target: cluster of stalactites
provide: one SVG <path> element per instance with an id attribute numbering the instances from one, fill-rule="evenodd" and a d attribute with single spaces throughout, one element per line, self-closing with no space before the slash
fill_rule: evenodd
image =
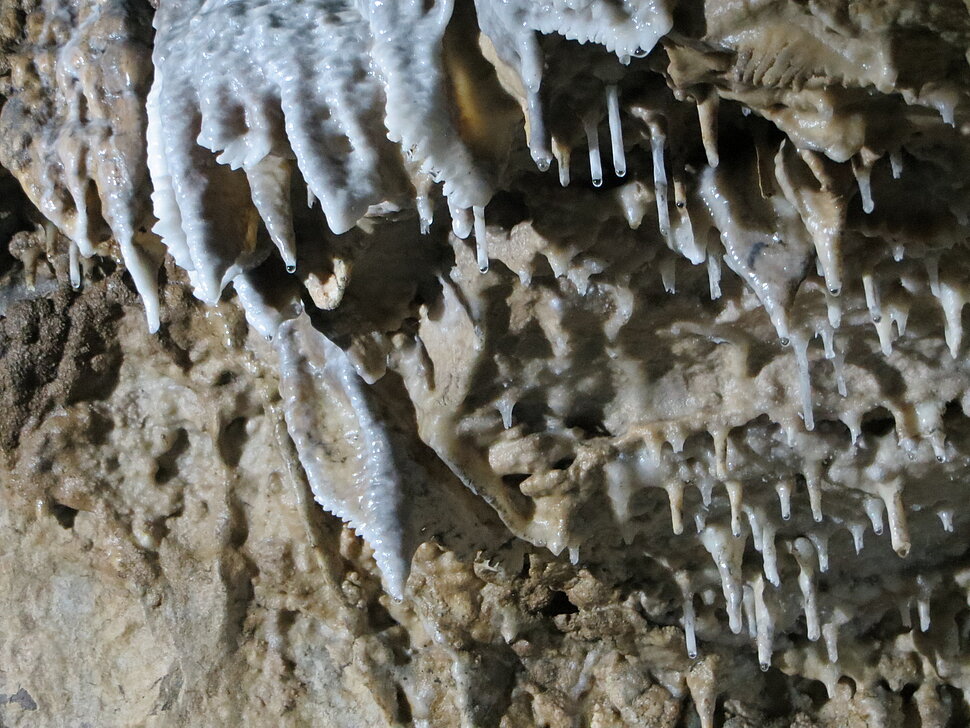
<path id="1" fill-rule="evenodd" d="M 392 444 L 367 402 L 368 395 L 343 352 L 313 331 L 295 298 L 285 315 L 274 314 L 249 273 L 273 251 L 262 242 L 260 222 L 291 273 L 300 259 L 291 206 L 295 176 L 302 179 L 310 206 L 319 205 L 333 234 L 344 233 L 368 217 L 415 204 L 424 230 L 432 224 L 431 188 L 440 182 L 458 238 L 476 235 L 478 268 L 489 269 L 485 209 L 493 193 L 492 176 L 472 154 L 453 118 L 439 49 L 451 18 L 451 2 L 335 3 L 322 0 L 282 5 L 254 0 L 208 4 L 193 0 L 164 1 L 155 17 L 154 81 L 147 102 L 147 151 L 157 232 L 204 302 L 215 302 L 231 281 L 253 326 L 278 342 L 289 425 L 318 500 L 369 539 L 393 595 L 402 595 L 407 572 L 407 536 L 394 520 L 401 509 L 401 475 L 389 467 Z M 815 429 L 808 345 L 819 336 L 842 397 L 848 393 L 839 338 L 844 290 L 859 283 L 883 352 L 890 354 L 894 336 L 904 336 L 909 308 L 903 295 L 888 300 L 873 269 L 849 281 L 841 253 L 851 192 L 843 182 L 850 170 L 865 215 L 878 209 L 870 178 L 880 157 L 861 153 L 837 169 L 821 154 L 785 140 L 749 168 L 721 159 L 718 148 L 718 91 L 692 92 L 706 165 L 677 169 L 670 158 L 671 137 L 680 132 L 663 110 L 624 96 L 623 83 L 602 83 L 601 101 L 578 121 L 586 144 L 590 181 L 601 188 L 605 178 L 600 130 L 604 127 L 614 176 L 626 178 L 634 154 L 645 153 L 651 179 L 635 179 L 610 190 L 634 229 L 654 210 L 659 239 L 694 265 L 706 265 L 712 298 L 718 298 L 724 263 L 756 294 L 782 342 L 792 346 L 804 429 Z M 556 161 L 561 185 L 570 185 L 572 152 L 567 141 L 549 132 L 541 93 L 545 63 L 539 36 L 555 32 L 571 40 L 602 45 L 622 62 L 648 54 L 673 25 L 665 3 L 555 2 L 490 2 L 476 2 L 478 22 L 498 61 L 513 69 L 519 84 L 531 157 L 543 172 Z M 745 508 L 741 488 L 721 462 L 714 468 L 725 485 L 731 510 L 729 525 L 696 523 L 699 539 L 717 568 L 732 632 L 741 632 L 745 618 L 763 665 L 770 664 L 773 631 L 781 610 L 766 585 L 781 585 L 772 522 Z M 313 435 L 320 426 L 307 398 L 338 390 L 351 405 L 339 414 L 368 448 L 359 482 L 336 489 Z M 151 329 L 159 325 L 153 270 L 133 244 L 133 190 L 126 176 L 96 175 L 104 212 L 146 302 Z M 838 659 L 834 635 L 845 616 L 833 610 L 824 624 L 818 613 L 817 576 L 827 570 L 826 544 L 813 533 L 785 540 L 782 547 L 798 566 L 797 585 L 810 639 L 824 638 L 832 660 Z M 957 357 L 962 343 L 961 314 L 968 295 L 962 283 L 939 272 L 939 257 L 929 251 L 923 258 L 930 292 L 941 303 L 949 352 Z M 874 532 L 881 533 L 886 510 L 893 547 L 900 555 L 910 549 L 898 487 L 864 502 Z M 96 252 L 86 237 L 86 180 L 71 150 L 60 155 L 78 219 L 65 224 L 81 254 Z M 58 55 L 69 129 L 76 128 L 84 78 L 70 44 Z M 824 316 L 792 321 L 791 305 L 801 283 L 814 267 L 823 284 Z M 688 652 L 696 653 L 694 582 L 681 575 Z M 745 581 L 741 561 L 749 534 L 763 561 L 763 573 Z M 673 531 L 682 534 L 681 487 L 669 489 Z M 818 479 L 805 472 L 813 519 L 822 519 Z M 942 458 L 937 411 L 925 411 L 934 450 Z M 790 517 L 791 486 L 779 485 L 780 518 Z M 900 148 L 887 152 L 893 179 L 903 174 Z M 666 289 L 676 290 L 675 268 L 661 270 Z M 81 156 L 90 175 L 98 162 L 86 149 Z M 854 521 L 846 526 L 861 549 L 861 532 Z M 942 527 L 952 529 L 952 512 L 940 510 Z M 41 201 L 41 209 L 58 222 L 54 209 Z"/>
<path id="2" fill-rule="evenodd" d="M 148 56 L 149 16 L 147 8 L 133 8 L 118 0 L 72 4 L 46 0 L 27 18 L 28 36 L 19 52 L 10 55 L 12 91 L 3 108 L 0 124 L 4 137 L 1 161 L 17 176 L 34 205 L 69 238 L 70 281 L 76 289 L 82 282 L 81 258 L 107 253 L 106 234 L 111 234 L 143 300 L 150 330 L 157 330 L 160 316 L 157 289 L 157 241 L 150 241 L 139 229 L 146 215 L 144 189 L 146 181 L 144 138 L 145 119 L 144 94 L 152 72 Z"/>
<path id="3" fill-rule="evenodd" d="M 298 261 L 289 197 L 291 176 L 298 171 L 306 185 L 310 205 L 318 201 L 333 233 L 344 233 L 369 213 L 380 214 L 415 202 L 425 230 L 431 225 L 430 185 L 440 181 L 459 238 L 475 233 L 480 270 L 488 270 L 484 209 L 492 195 L 491 173 L 472 156 L 452 116 L 440 45 L 453 11 L 452 2 L 426 3 L 412 0 L 399 3 L 345 4 L 336 13 L 332 3 L 312 2 L 289 8 L 254 1 L 211 6 L 192 1 L 165 3 L 156 14 L 155 78 L 148 103 L 149 162 L 158 232 L 178 264 L 187 270 L 201 299 L 212 302 L 236 275 L 258 264 L 269 252 L 258 245 L 256 219 L 260 218 L 290 271 Z M 481 28 L 503 60 L 513 65 L 527 92 L 530 143 L 539 166 L 547 169 L 550 158 L 539 92 L 543 63 L 538 34 L 556 32 L 579 41 L 600 43 L 623 57 L 647 54 L 672 24 L 667 7 L 595 1 L 578 10 L 569 3 L 475 3 Z M 622 158 L 618 102 L 614 88 L 610 109 L 615 154 Z"/>

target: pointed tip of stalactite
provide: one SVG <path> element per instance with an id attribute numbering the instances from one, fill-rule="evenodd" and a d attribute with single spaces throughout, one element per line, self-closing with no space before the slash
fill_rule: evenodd
<path id="1" fill-rule="evenodd" d="M 614 84 L 607 87 L 606 91 L 608 118 L 611 141 L 611 146 L 614 170 L 617 177 L 625 177 L 627 170 L 620 112 L 618 87 Z"/>
<path id="2" fill-rule="evenodd" d="M 152 312 L 148 311 L 146 306 L 146 319 L 147 329 L 149 334 L 156 334 L 160 327 L 160 319 L 158 311 Z"/>
<path id="3" fill-rule="evenodd" d="M 593 186 L 598 187 L 602 186 L 603 182 L 602 163 L 600 153 L 597 124 L 593 118 L 588 118 L 583 121 L 585 133 L 587 138 L 590 173 Z"/>
<path id="4" fill-rule="evenodd" d="M 387 573 L 382 571 L 382 576 L 386 591 L 396 604 L 404 602 L 405 586 L 410 569 L 408 564 L 402 572 Z"/>

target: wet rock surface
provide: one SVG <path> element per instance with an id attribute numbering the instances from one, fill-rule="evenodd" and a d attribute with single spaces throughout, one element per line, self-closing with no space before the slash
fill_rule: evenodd
<path id="1" fill-rule="evenodd" d="M 0 718 L 4 725 L 651 726 L 963 726 L 967 721 L 967 478 L 970 450 L 963 308 L 969 294 L 966 259 L 967 10 L 961 5 L 806 3 L 582 4 L 457 3 L 457 7 L 296 5 L 228 4 L 92 2 L 8 5 L 0 21 L 3 141 L 0 186 L 0 444 L 2 448 Z M 320 58 L 298 52 L 306 28 L 333 41 Z"/>

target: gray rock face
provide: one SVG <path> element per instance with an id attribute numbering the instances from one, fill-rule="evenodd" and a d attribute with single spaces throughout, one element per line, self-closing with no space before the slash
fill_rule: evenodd
<path id="1" fill-rule="evenodd" d="M 967 513 L 963 489 L 970 466 L 970 405 L 962 317 L 967 295 L 967 10 L 962 4 L 544 2 L 238 3 L 61 2 L 5 8 L 0 24 L 3 167 L 0 215 L 0 420 L 3 566 L 0 570 L 0 720 L 4 725 L 649 726 L 958 726 L 966 723 Z"/>

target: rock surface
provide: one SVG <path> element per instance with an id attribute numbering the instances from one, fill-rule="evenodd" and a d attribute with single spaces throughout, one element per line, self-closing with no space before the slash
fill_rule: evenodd
<path id="1" fill-rule="evenodd" d="M 140 2 L 21 2 L 2 9 L 3 134 L 0 177 L 0 545 L 0 725 L 18 725 L 633 726 L 963 726 L 970 718 L 967 702 L 969 400 L 962 313 L 968 297 L 966 161 L 969 17 L 963 4 L 715 3 L 523 3 L 390 4 L 165 2 L 157 14 Z M 299 51 L 310 27 L 319 57 Z"/>

